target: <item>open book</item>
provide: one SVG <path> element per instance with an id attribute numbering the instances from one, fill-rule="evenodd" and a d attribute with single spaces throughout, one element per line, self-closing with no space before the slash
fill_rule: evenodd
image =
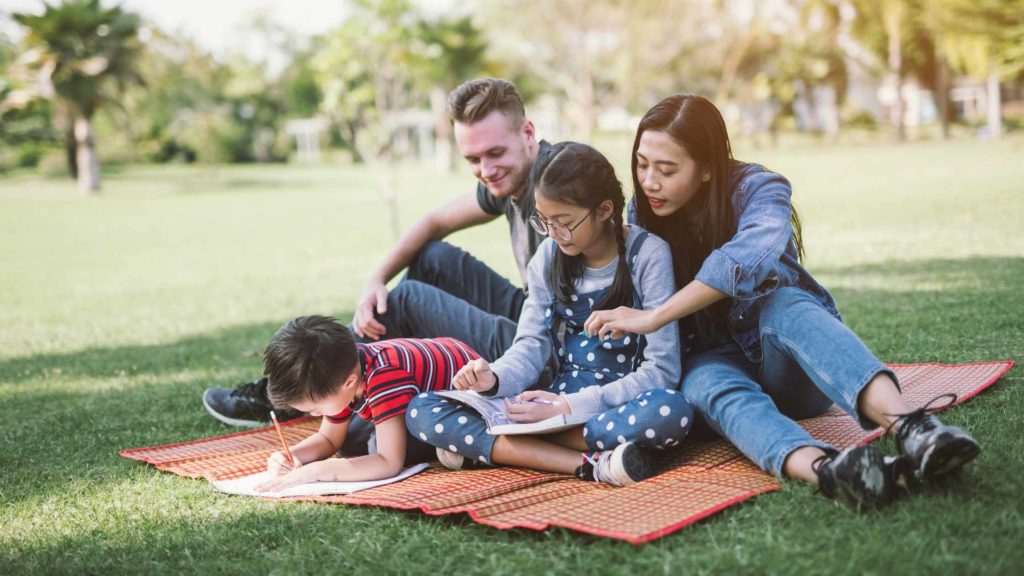
<path id="1" fill-rule="evenodd" d="M 485 421 L 488 433 L 494 435 L 508 435 L 541 434 L 553 433 L 585 423 L 593 415 L 559 415 L 532 423 L 517 423 L 509 420 L 505 404 L 506 400 L 513 403 L 521 402 L 513 397 L 504 398 L 486 397 L 471 391 L 446 390 L 435 393 L 438 395 L 456 401 L 477 411 Z"/>
<path id="2" fill-rule="evenodd" d="M 254 488 L 271 477 L 267 473 L 263 472 L 239 478 L 227 480 L 213 481 L 213 486 L 216 490 L 229 494 L 275 498 L 315 496 L 338 494 L 348 494 L 362 490 L 392 483 L 405 479 L 427 468 L 429 464 L 423 463 L 402 470 L 398 475 L 388 478 L 369 481 L 341 482 L 315 482 L 297 485 L 275 492 L 258 492 Z"/>

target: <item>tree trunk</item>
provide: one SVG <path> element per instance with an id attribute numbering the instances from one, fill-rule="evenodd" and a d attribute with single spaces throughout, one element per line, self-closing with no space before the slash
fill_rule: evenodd
<path id="1" fill-rule="evenodd" d="M 1002 134 L 1001 105 L 1001 99 L 999 79 L 993 67 L 988 75 L 986 92 L 987 112 L 987 120 L 989 136 L 993 139 L 999 139 Z"/>
<path id="2" fill-rule="evenodd" d="M 898 141 L 902 142 L 906 140 L 906 134 L 904 124 L 904 110 L 902 92 L 902 47 L 901 30 L 903 18 L 903 6 L 900 0 L 891 0 L 882 3 L 883 17 L 883 24 L 885 28 L 888 42 L 888 63 L 890 70 L 890 74 L 894 84 L 894 98 L 891 118 L 894 124 Z"/>
<path id="3" fill-rule="evenodd" d="M 758 32 L 755 23 L 751 22 L 737 41 L 732 43 L 724 62 L 715 101 L 719 106 L 723 106 L 728 98 L 734 81 L 748 48 L 753 42 Z"/>
<path id="4" fill-rule="evenodd" d="M 936 38 L 934 51 L 936 63 L 936 97 L 941 126 L 941 132 L 943 140 L 948 140 L 950 136 L 949 77 L 949 70 L 947 64 L 940 48 L 939 38 Z"/>
<path id="5" fill-rule="evenodd" d="M 583 55 L 579 64 L 565 91 L 568 100 L 566 110 L 570 121 L 573 139 L 582 142 L 590 142 L 596 122 L 596 99 L 594 80 L 589 63 L 585 61 L 586 55 Z"/>
<path id="6" fill-rule="evenodd" d="M 76 146 L 76 160 L 78 171 L 79 190 L 84 195 L 93 195 L 100 189 L 100 170 L 90 118 L 80 115 L 75 118 L 74 130 Z"/>
<path id="7" fill-rule="evenodd" d="M 77 180 L 78 176 L 77 151 L 77 147 L 76 143 L 73 123 L 69 122 L 67 127 L 64 131 L 64 142 L 65 154 L 69 177 L 73 180 Z"/>
<path id="8" fill-rule="evenodd" d="M 360 122 L 356 120 L 345 120 L 340 123 L 340 128 L 344 133 L 342 137 L 348 145 L 350 151 L 353 164 L 365 164 L 365 157 L 362 153 L 357 143 L 357 140 L 360 126 Z"/>
<path id="9" fill-rule="evenodd" d="M 454 156 L 451 143 L 452 127 L 446 111 L 447 94 L 442 86 L 434 86 L 430 93 L 430 101 L 435 120 L 435 128 L 434 132 L 435 144 L 434 148 L 435 156 L 435 164 L 438 170 L 443 173 L 451 173 L 454 169 Z"/>
<path id="10" fill-rule="evenodd" d="M 904 125 L 904 107 L 902 91 L 902 60 L 899 34 L 889 36 L 889 59 L 890 73 L 893 80 L 894 90 L 894 97 L 891 118 L 896 130 L 896 134 L 898 141 L 902 142 L 906 140 L 906 133 Z"/>

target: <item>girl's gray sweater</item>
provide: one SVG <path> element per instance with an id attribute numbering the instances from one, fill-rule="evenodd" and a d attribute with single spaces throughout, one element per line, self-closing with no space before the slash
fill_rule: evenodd
<path id="1" fill-rule="evenodd" d="M 554 302 L 554 290 L 549 284 L 549 272 L 553 251 L 553 241 L 549 237 L 539 246 L 528 266 L 528 296 L 521 313 L 516 336 L 510 349 L 490 366 L 500 382 L 496 396 L 514 396 L 535 385 L 554 346 L 545 325 L 545 312 Z M 626 403 L 646 391 L 657 388 L 675 389 L 681 380 L 678 322 L 670 322 L 648 336 L 642 362 L 636 371 L 603 386 L 593 386 L 565 396 L 573 414 L 597 414 Z M 630 267 L 634 289 L 643 296 L 643 309 L 654 308 L 666 301 L 676 290 L 669 245 L 653 234 L 647 237 Z M 610 285 L 618 264 L 618 258 L 602 269 L 587 269 L 575 284 L 577 292 L 586 292 Z M 628 255 L 641 227 L 626 225 L 626 251 Z"/>

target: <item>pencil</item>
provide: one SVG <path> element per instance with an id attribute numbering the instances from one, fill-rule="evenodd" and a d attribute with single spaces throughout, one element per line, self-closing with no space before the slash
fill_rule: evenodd
<path id="1" fill-rule="evenodd" d="M 284 449 L 284 453 L 288 459 L 290 465 L 293 469 L 295 465 L 294 458 L 288 445 L 284 437 L 279 423 L 274 411 L 270 411 L 270 415 L 277 433 Z"/>

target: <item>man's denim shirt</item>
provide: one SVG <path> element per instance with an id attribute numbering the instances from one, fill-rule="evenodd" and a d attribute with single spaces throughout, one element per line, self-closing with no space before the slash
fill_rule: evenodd
<path id="1" fill-rule="evenodd" d="M 728 315 L 729 335 L 753 363 L 759 364 L 762 357 L 759 328 L 759 318 L 763 297 L 780 287 L 796 286 L 811 294 L 837 319 L 841 317 L 831 296 L 798 261 L 795 245 L 792 241 L 791 212 L 791 185 L 784 177 L 759 165 L 736 162 L 735 167 L 736 189 L 732 196 L 733 209 L 737 219 L 736 233 L 729 241 L 710 253 L 697 273 L 695 279 L 732 297 Z M 627 207 L 627 220 L 635 224 L 637 215 L 634 196 Z M 685 278 L 679 278 L 680 283 L 688 282 Z"/>

